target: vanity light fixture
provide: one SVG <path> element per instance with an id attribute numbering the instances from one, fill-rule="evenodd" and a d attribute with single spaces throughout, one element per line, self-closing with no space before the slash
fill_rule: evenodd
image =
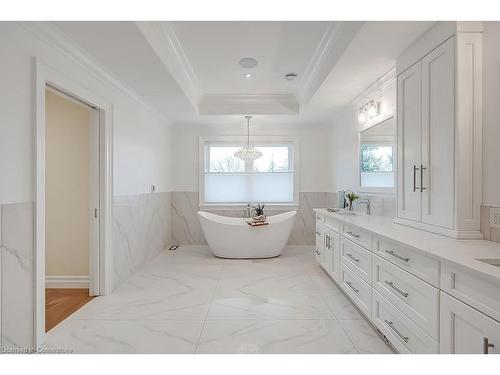
<path id="1" fill-rule="evenodd" d="M 234 156 L 242 160 L 246 163 L 250 163 L 261 157 L 262 157 L 262 152 L 258 150 L 254 147 L 251 147 L 249 143 L 249 122 L 252 117 L 248 115 L 244 117 L 247 121 L 247 142 L 246 146 L 242 147 L 234 153 Z"/>
<path id="2" fill-rule="evenodd" d="M 360 107 L 358 113 L 358 122 L 363 123 L 369 119 L 371 119 L 379 115 L 380 113 L 380 102 L 373 100 L 372 100 Z"/>

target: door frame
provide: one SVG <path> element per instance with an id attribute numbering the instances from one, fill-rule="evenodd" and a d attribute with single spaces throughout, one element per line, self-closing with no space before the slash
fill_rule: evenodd
<path id="1" fill-rule="evenodd" d="M 34 342 L 36 348 L 43 344 L 45 337 L 45 151 L 46 145 L 45 134 L 46 130 L 45 117 L 45 87 L 50 86 L 97 109 L 98 116 L 94 116 L 94 120 L 99 122 L 99 199 L 100 203 L 99 228 L 99 252 L 91 252 L 90 257 L 90 271 L 89 278 L 93 278 L 92 286 L 94 294 L 105 295 L 111 291 L 112 259 L 111 255 L 112 227 L 112 130 L 113 108 L 111 103 L 89 90 L 79 83 L 69 78 L 35 57 L 34 62 L 34 74 L 35 86 L 34 100 L 35 108 L 34 173 L 35 187 L 34 254 Z"/>

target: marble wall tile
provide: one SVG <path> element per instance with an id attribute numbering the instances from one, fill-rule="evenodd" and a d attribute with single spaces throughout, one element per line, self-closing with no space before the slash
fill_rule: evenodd
<path id="1" fill-rule="evenodd" d="M 396 217 L 396 195 L 383 195 L 377 194 L 359 193 L 360 200 L 365 199 L 369 199 L 371 204 L 371 215 L 378 215 L 392 217 Z M 366 213 L 366 204 L 354 202 L 353 207 L 354 211 L 362 213 Z"/>
<path id="2" fill-rule="evenodd" d="M 150 259 L 172 244 L 171 231 L 171 193 L 155 193 L 114 197 L 113 204 L 113 289 L 134 273 Z"/>
<path id="3" fill-rule="evenodd" d="M 1 215 L 1 273 L 2 281 L 1 285 L 2 327 L 1 345 L 7 347 L 29 347 L 33 345 L 34 279 L 34 271 L 33 267 L 34 257 L 34 238 L 33 232 L 34 206 L 32 202 L 23 203 L 0 205 Z"/>
<path id="4" fill-rule="evenodd" d="M 206 244 L 206 242 L 199 222 L 197 213 L 199 209 L 199 201 L 198 192 L 178 191 L 172 193 L 172 236 L 175 243 L 185 245 L 191 245 Z"/>
<path id="5" fill-rule="evenodd" d="M 198 198 L 198 192 L 184 192 L 172 192 L 172 237 L 175 243 L 185 245 L 204 245 L 206 243 L 198 218 L 197 213 L 199 209 Z M 314 244 L 314 239 L 315 223 L 312 208 L 326 207 L 328 203 L 335 201 L 336 195 L 331 193 L 323 192 L 301 192 L 299 195 L 299 208 L 296 220 L 289 241 L 289 245 L 310 245 Z M 217 211 L 208 211 L 216 214 L 233 217 L 243 217 L 243 210 L 219 210 Z M 268 210 L 266 214 L 271 215 L 279 214 L 285 211 L 278 210 Z"/>

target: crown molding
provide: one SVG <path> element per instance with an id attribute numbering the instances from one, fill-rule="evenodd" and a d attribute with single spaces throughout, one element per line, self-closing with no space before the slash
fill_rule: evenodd
<path id="1" fill-rule="evenodd" d="M 67 37 L 58 29 L 47 22 L 39 21 L 20 21 L 19 23 L 36 37 L 70 59 L 94 77 L 113 89 L 117 89 L 139 103 L 164 121 L 171 128 L 172 124 L 168 118 L 117 78 L 115 77 L 78 47 L 77 44 Z"/>
<path id="2" fill-rule="evenodd" d="M 299 82 L 297 92 L 299 100 L 302 105 L 307 104 L 325 80 L 343 53 L 365 22 L 351 21 L 349 22 L 330 22 L 318 45 Z"/>
<path id="3" fill-rule="evenodd" d="M 167 21 L 155 22 L 142 21 L 140 22 L 135 22 L 138 28 L 172 76 L 176 81 L 186 96 L 193 107 L 198 111 L 198 105 L 202 95 L 199 81 L 179 40 L 175 31 L 172 23 Z"/>
<path id="4" fill-rule="evenodd" d="M 199 106 L 199 114 L 204 115 L 245 115 L 249 114 L 262 115 L 297 115 L 299 112 L 299 104 L 295 96 L 286 94 L 257 94 L 253 95 L 235 94 L 206 94 L 201 100 Z"/>
<path id="5" fill-rule="evenodd" d="M 351 101 L 351 104 L 357 106 L 364 104 L 373 98 L 376 93 L 385 90 L 389 86 L 395 82 L 396 78 L 396 66 L 394 66 L 386 73 L 379 78 L 373 83 L 364 90 Z"/>

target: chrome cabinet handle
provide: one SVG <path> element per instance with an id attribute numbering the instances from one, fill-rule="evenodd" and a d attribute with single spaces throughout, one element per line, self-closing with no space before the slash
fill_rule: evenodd
<path id="1" fill-rule="evenodd" d="M 490 343 L 489 344 L 489 339 L 486 337 L 484 337 L 483 340 L 483 354 L 489 354 L 489 348 L 494 348 L 495 346 L 494 344 Z"/>
<path id="2" fill-rule="evenodd" d="M 346 253 L 346 256 L 353 260 L 355 262 L 359 262 L 360 259 L 359 258 L 355 258 L 351 253 Z"/>
<path id="3" fill-rule="evenodd" d="M 416 192 L 418 188 L 419 189 L 416 185 L 416 173 L 418 169 L 419 171 L 419 169 L 415 164 L 413 167 L 413 192 Z"/>
<path id="4" fill-rule="evenodd" d="M 317 250 L 313 251 L 318 255 L 322 255 L 320 254 L 322 253 Z"/>
<path id="5" fill-rule="evenodd" d="M 396 291 L 402 295 L 406 298 L 408 297 L 409 293 L 407 292 L 405 292 L 399 288 L 391 281 L 386 280 L 385 283 L 395 290 Z"/>
<path id="6" fill-rule="evenodd" d="M 420 167 L 420 192 L 424 192 L 422 191 L 426 189 L 424 186 L 423 188 L 423 172 L 426 168 L 422 167 L 424 166 L 422 164 Z"/>
<path id="7" fill-rule="evenodd" d="M 325 244 L 326 248 L 330 249 L 331 247 L 331 237 L 327 235 L 326 236 Z"/>
<path id="8" fill-rule="evenodd" d="M 349 231 L 347 232 L 346 233 L 355 238 L 359 238 L 361 236 L 352 232 L 353 231 Z"/>
<path id="9" fill-rule="evenodd" d="M 409 262 L 410 260 L 410 258 L 404 257 L 398 254 L 391 250 L 389 251 L 386 250 L 385 252 L 390 255 L 405 262 Z"/>
<path id="10" fill-rule="evenodd" d="M 392 321 L 385 320 L 385 322 L 400 338 L 407 343 L 409 340 L 410 339 L 406 336 L 405 336 L 394 326 Z"/>
<path id="11" fill-rule="evenodd" d="M 315 231 L 316 235 L 321 235 L 321 233 L 317 231 L 316 232 Z"/>
<path id="12" fill-rule="evenodd" d="M 359 291 L 359 289 L 357 289 L 354 287 L 353 287 L 351 282 L 350 281 L 346 281 L 346 283 L 349 287 L 351 289 L 357 294 Z"/>

